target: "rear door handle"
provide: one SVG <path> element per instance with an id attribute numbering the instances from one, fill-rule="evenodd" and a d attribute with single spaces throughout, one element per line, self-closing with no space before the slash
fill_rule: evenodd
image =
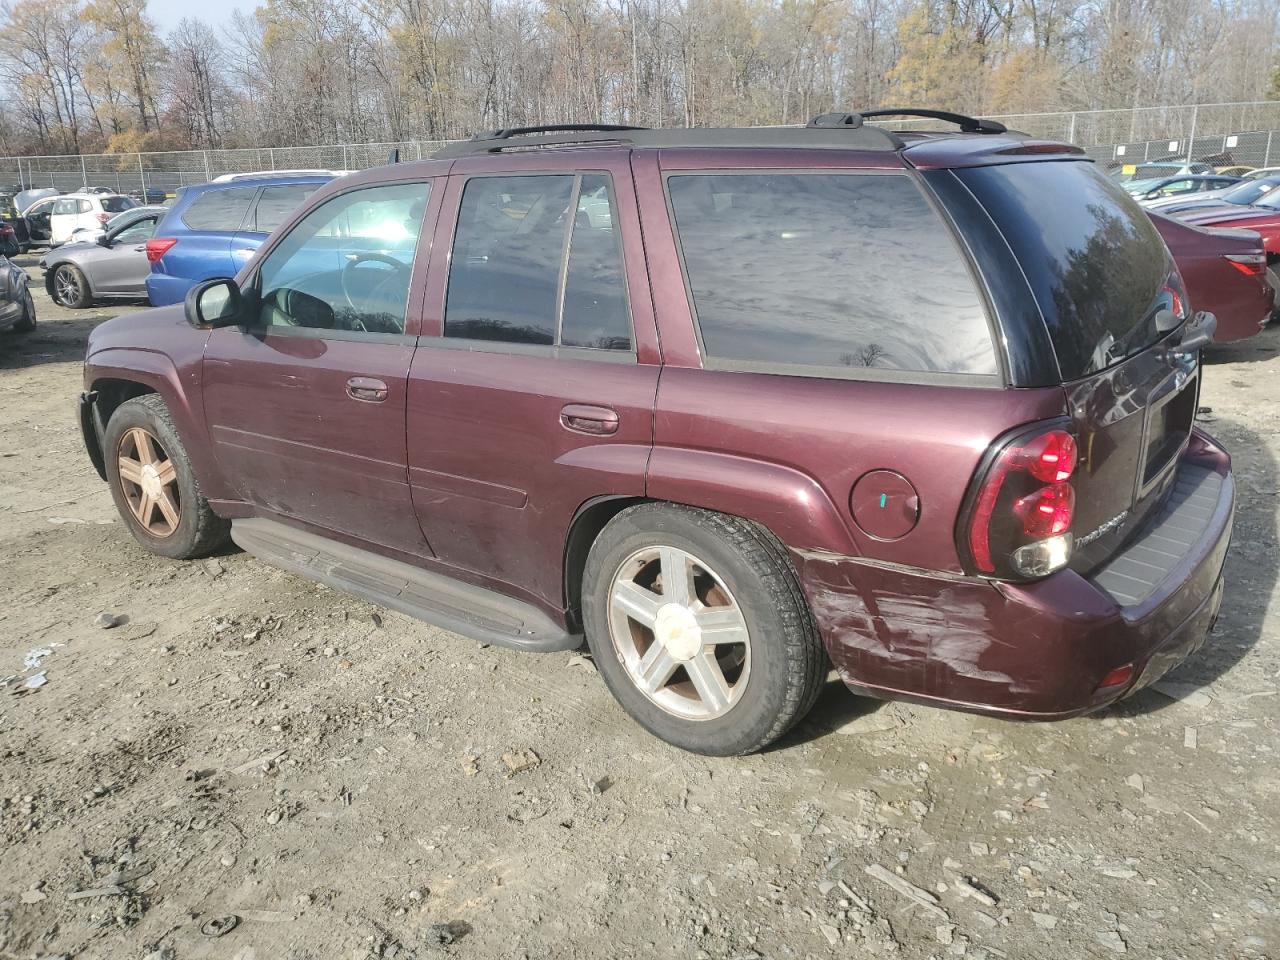
<path id="1" fill-rule="evenodd" d="M 563 407 L 560 414 L 560 421 L 566 429 L 588 435 L 605 436 L 615 434 L 619 427 L 619 418 L 617 412 L 607 407 L 582 404 L 570 404 Z"/>
<path id="2" fill-rule="evenodd" d="M 378 403 L 384 402 L 388 397 L 388 388 L 386 383 L 377 379 L 365 377 L 352 377 L 347 381 L 346 390 L 348 396 L 352 399 L 365 402 Z"/>

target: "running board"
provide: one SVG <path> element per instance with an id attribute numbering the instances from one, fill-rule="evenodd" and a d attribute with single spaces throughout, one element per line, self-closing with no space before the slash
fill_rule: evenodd
<path id="1" fill-rule="evenodd" d="M 570 635 L 532 605 L 483 588 L 269 520 L 252 518 L 232 520 L 232 538 L 239 546 L 265 562 L 478 641 L 533 652 L 563 651 L 580 647 L 582 635 Z"/>

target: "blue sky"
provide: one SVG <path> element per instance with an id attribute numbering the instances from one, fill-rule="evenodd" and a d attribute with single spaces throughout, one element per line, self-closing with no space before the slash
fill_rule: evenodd
<path id="1" fill-rule="evenodd" d="M 205 0 L 196 6 L 188 0 L 149 0 L 148 10 L 159 31 L 164 34 L 176 26 L 184 16 L 198 16 L 216 28 L 220 27 L 229 21 L 234 11 L 239 10 L 249 14 L 258 4 L 260 0 Z"/>

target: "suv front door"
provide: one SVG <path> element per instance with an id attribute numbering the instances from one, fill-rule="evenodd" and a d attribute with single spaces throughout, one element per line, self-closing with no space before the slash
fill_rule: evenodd
<path id="1" fill-rule="evenodd" d="M 440 559 L 497 589 L 554 608 L 563 608 L 562 571 L 565 536 L 579 507 L 599 497 L 643 495 L 645 466 L 651 449 L 659 356 L 627 150 L 592 156 L 590 168 L 566 167 L 562 157 L 483 158 L 460 161 L 451 172 L 435 242 L 438 265 L 428 279 L 423 335 L 409 377 L 408 451 L 410 483 L 419 523 Z"/>
<path id="2" fill-rule="evenodd" d="M 205 411 L 214 449 L 225 474 L 258 513 L 284 517 L 406 553 L 430 555 L 413 515 L 407 479 L 405 436 L 406 383 L 418 325 L 410 290 L 426 267 L 426 242 L 415 271 L 415 254 L 425 221 L 432 226 L 438 202 L 431 205 L 432 181 L 419 180 L 356 188 L 336 195 L 310 211 L 274 245 L 243 284 L 255 317 L 246 328 L 222 328 L 211 333 L 204 359 Z"/>

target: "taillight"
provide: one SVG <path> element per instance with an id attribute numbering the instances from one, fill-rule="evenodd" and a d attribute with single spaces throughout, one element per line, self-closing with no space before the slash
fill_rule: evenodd
<path id="1" fill-rule="evenodd" d="M 149 262 L 153 264 L 157 263 L 177 242 L 177 238 L 151 238 L 146 241 L 146 255 Z"/>
<path id="2" fill-rule="evenodd" d="M 100 212 L 96 214 L 96 218 L 100 224 L 104 225 L 108 222 L 110 218 L 110 214 L 104 212 Z"/>
<path id="3" fill-rule="evenodd" d="M 964 538 L 973 567 L 980 574 L 1017 579 L 1042 577 L 1064 566 L 1070 559 L 1072 544 L 1070 529 L 1074 514 L 1075 494 L 1071 481 L 1077 467 L 1078 453 L 1075 436 L 1060 426 L 1043 426 L 1020 433 L 997 449 L 972 495 Z"/>
<path id="4" fill-rule="evenodd" d="M 1224 255 L 1224 259 L 1245 276 L 1260 278 L 1266 274 L 1267 262 L 1265 254 L 1260 253 L 1254 254 Z"/>

